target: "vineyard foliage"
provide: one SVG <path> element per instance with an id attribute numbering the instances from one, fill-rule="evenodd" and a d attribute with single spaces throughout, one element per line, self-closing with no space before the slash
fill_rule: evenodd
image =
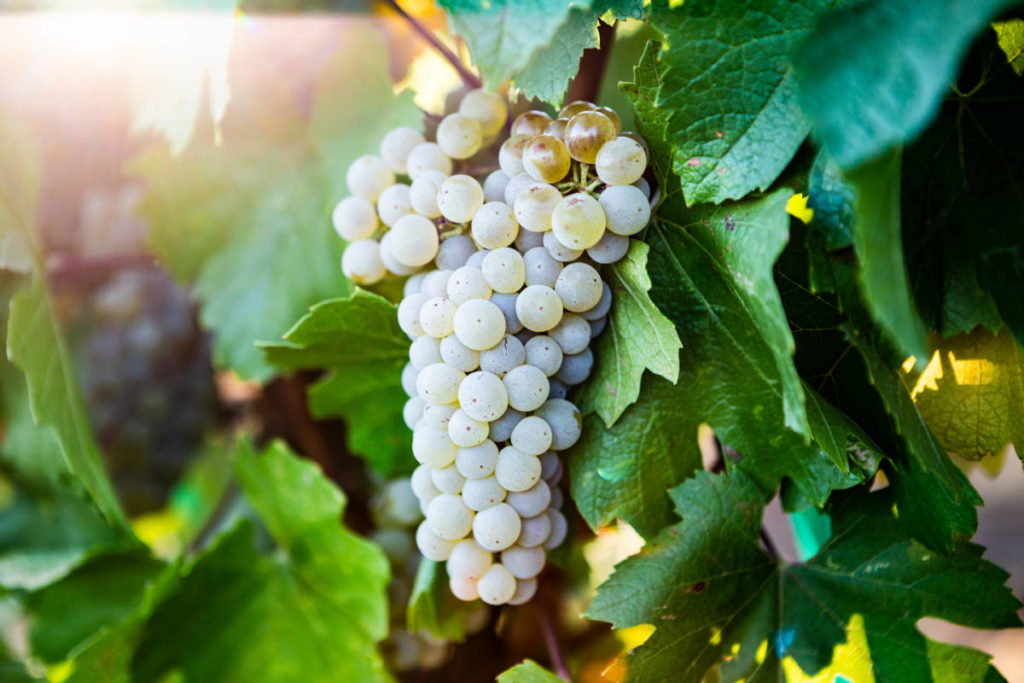
<path id="1" fill-rule="evenodd" d="M 555 558 L 561 586 L 587 584 L 584 544 L 593 533 L 622 519 L 646 542 L 578 606 L 588 619 L 620 629 L 651 624 L 654 635 L 628 652 L 568 652 L 574 675 L 601 656 L 631 680 L 798 680 L 825 673 L 853 681 L 1002 681 L 984 652 L 927 638 L 916 623 L 927 616 L 985 630 L 1020 627 L 1020 602 L 1005 585 L 1008 575 L 972 543 L 981 499 L 962 470 L 963 461 L 1002 458 L 1009 443 L 1024 456 L 1024 100 L 1024 9 L 1007 0 L 685 0 L 438 0 L 448 24 L 487 88 L 509 87 L 546 109 L 562 106 L 569 84 L 595 75 L 577 72 L 585 48 L 618 28 L 607 69 L 632 76 L 601 91 L 599 102 L 630 102 L 636 130 L 648 140 L 658 194 L 652 220 L 623 260 L 605 272 L 615 298 L 590 379 L 573 395 L 584 414 L 583 437 L 565 456 L 576 528 Z M 229 518 L 209 504 L 171 553 L 155 551 L 119 501 L 90 423 L 48 273 L 47 247 L 35 228 L 42 188 L 37 139 L 0 118 L 0 257 L 7 359 L 0 374 L 3 439 L 0 449 L 0 594 L 29 619 L 24 653 L 0 643 L 0 679 L 86 681 L 370 681 L 395 679 L 380 648 L 398 613 L 410 630 L 461 643 L 474 616 L 449 596 L 443 566 L 423 560 L 408 597 L 389 593 L 390 564 L 380 545 L 356 532 L 342 490 L 295 445 L 219 435 L 206 448 L 220 493 L 242 503 Z M 212 341 L 214 366 L 263 387 L 297 372 L 312 378 L 305 397 L 312 417 L 345 421 L 345 441 L 330 445 L 361 458 L 363 484 L 407 474 L 414 468 L 400 376 L 410 346 L 396 319 L 399 287 L 357 288 L 338 268 L 344 245 L 331 230 L 330 209 L 346 192 L 344 170 L 396 126 L 424 126 L 412 91 L 396 92 L 385 31 L 372 19 L 350 17 L 307 102 L 296 104 L 280 74 L 233 94 L 218 122 L 201 116 L 180 154 L 161 141 L 142 150 L 128 170 L 146 186 L 139 210 L 150 226 L 146 245 L 159 264 L 192 292 Z M 778 495 L 786 512 L 828 518 L 814 556 L 787 563 L 763 539 L 763 509 Z M 560 681 L 542 650 L 504 664 L 503 683 Z M 705 464 L 709 430 L 719 446 L 719 462 Z"/>

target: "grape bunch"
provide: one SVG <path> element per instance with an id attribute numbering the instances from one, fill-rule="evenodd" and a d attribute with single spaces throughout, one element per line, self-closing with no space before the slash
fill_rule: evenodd
<path id="1" fill-rule="evenodd" d="M 446 564 L 452 593 L 461 600 L 517 605 L 532 599 L 548 551 L 562 544 L 568 532 L 559 483 L 564 472 L 558 453 L 577 442 L 583 429 L 580 411 L 566 398 L 571 388 L 587 380 L 595 360 L 589 344 L 604 329 L 613 296 L 599 269 L 625 257 L 631 236 L 645 228 L 650 218 L 650 188 L 643 176 L 649 160 L 645 142 L 633 133 L 623 133 L 615 111 L 586 102 L 572 102 L 554 119 L 539 110 L 522 113 L 506 128 L 508 105 L 500 95 L 474 89 L 438 124 L 434 142 L 411 128 L 396 128 L 383 138 L 379 155 L 362 156 L 349 167 L 346 180 L 352 195 L 340 201 L 333 213 L 334 228 L 349 243 L 341 260 L 344 273 L 357 284 L 374 285 L 389 274 L 407 278 L 397 320 L 412 341 L 401 381 L 409 397 L 403 416 L 413 435 L 413 455 L 420 464 L 410 479 L 425 518 L 416 531 L 416 542 L 423 556 Z M 473 171 L 490 169 L 481 182 Z"/>

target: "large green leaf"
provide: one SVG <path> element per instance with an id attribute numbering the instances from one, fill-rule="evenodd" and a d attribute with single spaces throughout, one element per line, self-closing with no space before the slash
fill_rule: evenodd
<path id="1" fill-rule="evenodd" d="M 840 496 L 830 505 L 834 534 L 810 562 L 791 565 L 773 562 L 758 546 L 762 507 L 762 493 L 742 472 L 716 475 L 704 472 L 670 492 L 683 521 L 666 530 L 639 554 L 623 563 L 601 587 L 587 614 L 592 618 L 611 622 L 618 628 L 647 623 L 657 627 L 652 637 L 625 661 L 634 680 L 700 681 L 716 665 L 722 680 L 780 680 L 802 676 L 793 663 L 810 676 L 832 663 L 831 671 L 849 680 L 859 680 L 852 669 L 865 666 L 854 659 L 833 661 L 834 647 L 857 636 L 854 626 L 860 623 L 875 680 L 939 680 L 982 681 L 989 672 L 987 655 L 968 648 L 932 642 L 917 630 L 916 620 L 927 615 L 982 629 L 1019 626 L 1018 602 L 1004 585 L 1007 573 L 982 559 L 982 547 L 967 544 L 951 557 L 941 557 L 907 537 L 894 518 L 890 491 L 868 493 L 863 487 Z"/>
<path id="2" fill-rule="evenodd" d="M 281 444 L 273 444 L 259 455 L 243 445 L 234 467 L 246 497 L 279 547 L 276 555 L 264 555 L 253 546 L 252 526 L 246 523 L 222 539 L 190 567 L 177 588 L 160 603 L 144 627 L 132 665 L 133 681 L 157 681 L 176 669 L 188 680 L 289 682 L 299 680 L 331 680 L 376 681 L 389 679 L 375 646 L 387 633 L 386 585 L 389 573 L 386 559 L 377 547 L 341 526 L 344 495 L 309 462 L 298 459 Z"/>
<path id="3" fill-rule="evenodd" d="M 214 353 L 216 364 L 264 381 L 274 373 L 254 341 L 276 338 L 315 302 L 352 291 L 338 266 L 343 244 L 330 229 L 330 208 L 343 195 L 345 167 L 358 155 L 374 151 L 385 131 L 397 125 L 419 125 L 420 115 L 408 96 L 393 95 L 383 43 L 369 24 L 355 21 L 346 24 L 339 50 L 328 63 L 318 84 L 311 122 L 305 125 L 282 82 L 272 81 L 234 95 L 237 100 L 223 121 L 223 144 L 196 142 L 178 159 L 160 150 L 152 151 L 135 163 L 149 185 L 141 208 L 151 224 L 150 245 L 176 278 L 195 282 L 203 323 L 214 331 Z"/>
<path id="4" fill-rule="evenodd" d="M 999 10 L 1014 0 L 867 0 L 846 6 L 824 19 L 795 56 L 800 87 L 800 104 L 815 126 L 815 135 L 844 169 L 874 158 L 885 150 L 917 135 L 934 115 L 943 92 L 955 75 L 958 64 L 972 39 Z"/>
<path id="5" fill-rule="evenodd" d="M 651 284 L 647 271 L 648 244 L 632 240 L 628 254 L 606 272 L 605 277 L 613 292 L 613 306 L 609 316 L 608 327 L 596 344 L 597 365 L 591 377 L 580 393 L 578 403 L 583 413 L 596 412 L 609 427 L 638 398 L 642 376 L 646 369 L 674 383 L 678 378 L 680 341 L 672 323 L 655 307 L 648 294 Z"/>
<path id="6" fill-rule="evenodd" d="M 993 23 L 993 27 L 997 34 L 999 46 L 1006 55 L 1007 61 L 1018 76 L 1024 75 L 1024 20 L 1017 18 L 1006 21 Z"/>
<path id="7" fill-rule="evenodd" d="M 383 474 L 409 470 L 415 464 L 410 457 L 411 437 L 402 417 L 402 408 L 406 399 L 400 380 L 401 370 L 407 361 L 409 341 L 397 323 L 397 307 L 376 294 L 357 289 L 350 297 L 320 302 L 286 334 L 283 342 L 263 342 L 261 346 L 269 363 L 283 369 L 330 369 L 332 373 L 310 388 L 310 401 L 313 414 L 318 417 L 342 417 L 347 421 L 350 450 L 366 458 L 374 468 Z"/>
<path id="8" fill-rule="evenodd" d="M 657 98 L 658 107 L 667 112 L 667 138 L 675 149 L 673 163 L 688 204 L 739 199 L 757 188 L 766 189 L 789 163 L 810 128 L 797 104 L 793 71 L 789 58 L 790 51 L 807 36 L 821 13 L 836 3 L 832 0 L 730 2 L 722 0 L 688 0 L 682 3 L 657 0 L 652 4 L 651 21 L 664 35 L 665 44 L 660 58 L 666 67 Z"/>

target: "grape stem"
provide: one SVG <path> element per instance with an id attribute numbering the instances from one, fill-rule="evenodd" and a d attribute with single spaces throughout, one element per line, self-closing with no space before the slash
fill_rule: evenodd
<path id="1" fill-rule="evenodd" d="M 571 681 L 570 675 L 565 663 L 557 637 L 548 611 L 542 606 L 537 612 L 545 645 L 555 672 L 559 677 L 567 681 Z"/>
<path id="2" fill-rule="evenodd" d="M 433 32 L 401 7 L 396 0 L 385 0 L 385 4 L 389 6 L 407 22 L 410 26 L 416 32 L 442 56 L 446 59 L 459 74 L 467 88 L 474 89 L 482 87 L 482 81 L 465 66 L 456 54 L 449 49 Z"/>

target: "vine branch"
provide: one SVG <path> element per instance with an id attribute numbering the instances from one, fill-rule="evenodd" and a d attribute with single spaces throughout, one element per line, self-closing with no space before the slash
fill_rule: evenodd
<path id="1" fill-rule="evenodd" d="M 449 62 L 458 73 L 467 87 L 473 89 L 482 87 L 482 81 L 465 66 L 456 54 L 440 41 L 432 31 L 416 18 L 411 15 L 402 8 L 396 0 L 384 0 L 385 4 L 392 8 L 398 14 L 430 45 Z"/>
<path id="2" fill-rule="evenodd" d="M 569 672 L 564 660 L 558 640 L 548 610 L 543 607 L 537 612 L 545 645 L 547 650 L 555 672 L 559 677 L 567 681 L 571 680 Z"/>

